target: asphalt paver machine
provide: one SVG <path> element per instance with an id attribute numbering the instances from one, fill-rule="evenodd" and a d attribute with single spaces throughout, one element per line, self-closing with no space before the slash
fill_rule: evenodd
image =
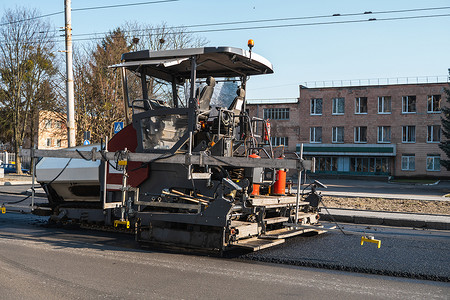
<path id="1" fill-rule="evenodd" d="M 121 63 L 110 67 L 122 73 L 125 112 L 125 127 L 104 144 L 58 150 L 22 150 L 23 155 L 42 157 L 36 168 L 36 176 L 48 195 L 48 204 L 34 208 L 37 213 L 47 212 L 53 221 L 72 222 L 122 229 L 134 230 L 138 242 L 153 243 L 218 250 L 240 247 L 256 250 L 282 243 L 286 238 L 317 229 L 307 229 L 297 225 L 318 225 L 318 201 L 302 201 L 299 189 L 296 194 L 286 194 L 286 190 L 277 180 L 278 171 L 296 170 L 297 175 L 311 167 L 312 163 L 285 152 L 282 160 L 270 143 L 270 132 L 267 120 L 249 115 L 246 108 L 245 93 L 247 81 L 252 75 L 273 74 L 272 63 L 251 51 L 230 47 L 206 47 L 190 49 L 155 51 L 137 51 L 123 54 Z"/>

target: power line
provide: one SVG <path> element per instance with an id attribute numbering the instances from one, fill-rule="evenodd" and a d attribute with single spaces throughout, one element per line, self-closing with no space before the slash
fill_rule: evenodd
<path id="1" fill-rule="evenodd" d="M 269 25 L 262 26 L 244 27 L 221 28 L 215 29 L 210 29 L 189 31 L 189 33 L 201 33 L 220 32 L 231 31 L 263 29 L 283 28 L 296 27 L 308 26 L 331 25 L 339 24 L 362 23 L 366 22 L 389 21 L 405 20 L 418 19 L 430 18 L 443 17 L 449 17 L 450 14 L 441 14 L 437 15 L 432 15 L 410 16 L 401 17 L 381 18 L 373 18 L 361 20 L 353 20 L 335 21 L 325 22 L 303 23 L 291 24 Z M 80 38 L 78 39 L 74 38 L 73 41 L 81 41 L 100 40 L 105 37 L 90 37 L 88 38 Z M 172 32 L 168 32 L 165 34 L 174 35 L 184 33 L 184 31 L 176 31 Z M 142 37 L 147 35 L 143 33 L 136 35 L 128 35 L 124 37 Z M 57 40 L 52 40 L 55 42 L 62 41 L 61 39 Z M 179 27 L 172 27 L 175 28 L 181 28 Z"/>
<path id="2" fill-rule="evenodd" d="M 94 7 L 80 8 L 72 9 L 72 11 L 84 11 L 100 9 L 116 8 L 121 7 L 135 6 L 142 5 L 153 4 L 171 2 L 176 2 L 180 0 L 160 0 L 158 1 L 152 1 L 135 3 L 123 4 L 114 5 L 102 6 Z"/>
<path id="3" fill-rule="evenodd" d="M 182 26 L 186 28 L 197 27 L 214 26 L 231 25 L 266 22 L 285 21 L 301 20 L 310 19 L 326 18 L 335 17 L 343 17 L 363 15 L 371 14 L 373 15 L 378 14 L 399 13 L 421 11 L 439 10 L 446 9 L 450 9 L 450 6 L 447 7 L 422 8 L 400 10 L 382 11 L 374 12 L 370 11 L 366 11 L 361 13 L 346 13 L 342 14 L 338 13 L 330 15 L 320 15 L 314 16 L 294 17 L 283 18 L 267 19 L 256 20 L 244 21 L 240 21 L 228 22 L 216 23 L 202 24 Z"/>
<path id="4" fill-rule="evenodd" d="M 247 27 L 242 27 L 219 29 L 211 29 L 205 30 L 189 31 L 192 33 L 201 33 L 221 31 L 230 31 L 243 30 L 260 29 L 279 28 L 298 27 L 305 26 L 326 25 L 337 24 L 360 23 L 364 22 L 381 21 L 405 20 L 410 19 L 432 18 L 435 17 L 443 17 L 450 16 L 450 14 L 443 14 L 439 15 L 424 15 L 420 16 L 400 17 L 396 17 L 380 19 L 372 18 L 365 20 L 356 20 L 336 21 L 326 22 L 304 23 L 294 24 L 272 25 L 261 26 Z"/>
<path id="5" fill-rule="evenodd" d="M 418 19 L 429 18 L 442 17 L 446 17 L 450 16 L 450 14 L 442 14 L 440 15 L 424 15 L 420 16 L 398 17 L 386 18 L 382 19 L 370 18 L 372 19 L 358 20 L 335 21 L 327 22 L 304 23 L 292 24 L 270 25 L 261 26 L 245 27 L 222 28 L 218 29 L 210 29 L 189 31 L 189 33 L 202 33 L 219 32 L 230 31 L 247 30 L 262 29 L 285 28 L 294 27 L 311 26 L 326 25 L 341 24 L 358 23 L 380 21 L 390 21 L 399 20 Z M 94 40 L 103 39 L 103 37 L 93 37 L 91 38 L 72 39 L 75 41 L 79 41 Z M 178 32 L 168 32 L 166 33 L 171 35 L 184 33 L 180 31 Z M 144 34 L 137 35 L 133 35 L 133 37 L 141 37 L 146 35 Z M 126 37 L 132 37 L 131 35 Z"/>
<path id="6" fill-rule="evenodd" d="M 95 7 L 77 8 L 71 10 L 73 11 L 84 11 L 102 9 L 114 8 L 130 6 L 146 5 L 151 4 L 155 4 L 181 1 L 179 0 L 158 0 L 156 1 L 151 1 L 134 3 L 122 4 L 115 5 L 99 6 Z M 0 26 L 4 26 L 32 20 L 37 19 L 48 17 L 61 14 L 64 14 L 64 11 L 58 11 L 60 12 L 56 12 L 38 16 L 19 20 L 14 21 L 5 23 L 1 23 Z"/>
<path id="7" fill-rule="evenodd" d="M 60 11 L 60 12 L 51 13 L 43 15 L 41 15 L 34 17 L 18 20 L 10 22 L 5 23 L 1 23 L 0 26 L 2 26 L 14 24 L 19 23 L 36 19 L 38 19 L 51 16 L 60 14 L 64 13 L 64 11 Z"/>
<path id="8" fill-rule="evenodd" d="M 292 17 L 282 18 L 266 19 L 243 21 L 224 22 L 214 23 L 199 24 L 180 26 L 174 26 L 167 28 L 153 28 L 153 30 L 168 29 L 184 28 L 207 27 L 216 26 L 231 25 L 246 24 L 259 23 L 270 22 L 291 21 L 298 20 L 317 19 L 324 18 L 347 17 L 352 16 L 367 15 L 369 14 L 374 15 L 379 14 L 402 13 L 409 12 L 426 11 L 437 10 L 450 9 L 450 5 L 445 7 L 439 7 L 419 8 L 398 10 L 380 11 L 373 12 L 371 11 L 367 11 L 359 13 L 347 13 L 341 14 L 337 13 L 332 15 L 318 15 L 314 16 Z M 99 32 L 95 33 L 91 33 L 75 34 L 72 36 L 78 36 L 99 35 L 108 34 L 108 32 Z M 126 32 L 141 32 L 146 30 L 144 29 L 139 29 L 135 30 L 131 30 Z"/>

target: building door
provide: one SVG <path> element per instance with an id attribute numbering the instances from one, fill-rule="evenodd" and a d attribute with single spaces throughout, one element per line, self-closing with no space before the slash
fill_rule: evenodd
<path id="1" fill-rule="evenodd" d="M 338 157 L 337 160 L 337 170 L 340 172 L 349 172 L 350 168 L 350 161 L 349 157 Z"/>

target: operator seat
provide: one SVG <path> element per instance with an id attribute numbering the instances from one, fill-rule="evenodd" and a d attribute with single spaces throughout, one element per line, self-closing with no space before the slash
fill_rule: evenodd
<path id="1" fill-rule="evenodd" d="M 215 79 L 211 76 L 208 76 L 206 80 L 207 85 L 203 88 L 199 95 L 198 100 L 199 109 L 202 111 L 206 111 L 210 109 L 210 103 L 214 90 L 216 83 Z"/>
<path id="2" fill-rule="evenodd" d="M 243 102 L 245 97 L 245 90 L 241 87 L 239 87 L 236 92 L 237 95 L 229 107 L 228 110 L 233 111 L 234 114 L 236 115 L 240 115 L 242 107 Z"/>

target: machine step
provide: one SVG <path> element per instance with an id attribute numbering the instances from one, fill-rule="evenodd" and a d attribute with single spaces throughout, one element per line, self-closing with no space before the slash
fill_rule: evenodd
<path id="1" fill-rule="evenodd" d="M 312 231 L 312 229 L 306 229 L 308 230 L 302 229 L 297 229 L 283 228 L 281 229 L 271 230 L 260 236 L 261 239 L 283 239 L 303 234 L 304 233 L 310 231 Z"/>
<path id="2" fill-rule="evenodd" d="M 274 240 L 270 239 L 261 239 L 254 237 L 256 238 L 252 238 L 241 240 L 240 240 L 235 244 L 233 246 L 254 251 L 256 251 L 267 248 L 284 243 L 286 241 L 283 239 L 278 239 Z"/>
<path id="3" fill-rule="evenodd" d="M 264 221 L 266 224 L 270 224 L 281 223 L 288 221 L 290 219 L 287 217 L 273 217 L 275 218 L 270 218 L 264 219 Z"/>
<path id="4" fill-rule="evenodd" d="M 257 235 L 259 231 L 258 230 L 258 225 L 257 223 L 238 221 L 231 221 L 231 226 L 235 228 L 239 233 L 239 238 L 244 238 Z"/>
<path id="5" fill-rule="evenodd" d="M 296 203 L 296 197 L 294 196 L 258 196 L 254 198 L 250 198 L 249 201 L 253 206 L 264 206 L 268 207 L 270 206 L 281 205 L 285 206 L 290 204 L 295 205 Z M 300 206 L 309 204 L 308 202 L 300 201 L 299 204 Z"/>

